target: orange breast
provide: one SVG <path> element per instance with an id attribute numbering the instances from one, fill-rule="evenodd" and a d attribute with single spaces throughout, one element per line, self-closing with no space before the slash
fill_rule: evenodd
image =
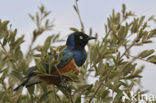
<path id="1" fill-rule="evenodd" d="M 64 73 L 71 72 L 71 71 L 77 75 L 78 75 L 79 71 L 77 68 L 76 63 L 75 65 L 74 59 L 70 61 L 67 65 L 62 68 L 60 68 L 54 72 L 51 73 L 51 75 L 39 75 L 39 78 L 44 81 L 48 84 L 55 84 L 56 85 L 60 83 L 61 81 L 60 75 L 62 75 Z M 66 76 L 63 75 L 63 77 L 70 80 L 70 78 Z"/>
<path id="2" fill-rule="evenodd" d="M 63 74 L 64 73 L 70 72 L 71 71 L 77 75 L 78 75 L 79 71 L 77 68 L 76 64 L 75 63 L 73 58 L 68 64 L 63 67 L 58 69 L 54 72 L 50 73 L 54 75 L 59 75 L 59 73 Z"/>

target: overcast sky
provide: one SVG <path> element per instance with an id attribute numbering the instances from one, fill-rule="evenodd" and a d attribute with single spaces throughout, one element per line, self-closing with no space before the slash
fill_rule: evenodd
<path id="1" fill-rule="evenodd" d="M 60 32 L 64 38 L 65 36 L 72 32 L 68 29 L 71 27 L 76 27 L 80 28 L 79 21 L 77 16 L 73 8 L 74 0 L 0 0 L 0 19 L 5 20 L 9 20 L 10 22 L 13 26 L 13 28 L 18 28 L 18 37 L 25 33 L 25 38 L 26 42 L 23 45 L 23 51 L 26 51 L 26 48 L 30 43 L 32 31 L 35 27 L 35 26 L 31 20 L 28 15 L 29 13 L 33 14 L 38 10 L 37 8 L 40 4 L 44 4 L 47 9 L 48 10 L 52 11 L 50 18 L 51 20 L 55 19 L 54 25 L 55 23 L 54 31 L 50 32 L 52 33 L 56 32 L 54 33 Z M 107 18 L 111 13 L 113 8 L 117 11 L 120 11 L 123 3 L 125 3 L 127 7 L 128 10 L 131 10 L 137 14 L 137 16 L 141 16 L 144 15 L 148 17 L 156 14 L 156 0 L 80 0 L 79 3 L 80 12 L 82 16 L 82 19 L 84 22 L 87 31 L 91 26 L 93 29 L 93 31 L 99 33 L 102 37 L 104 34 L 104 25 L 106 22 Z M 145 89 L 151 90 L 151 92 L 156 94 L 156 66 L 152 64 L 146 63 L 142 61 L 137 61 L 142 64 L 146 64 L 146 68 L 144 69 L 142 83 Z M 44 35 L 37 40 L 36 45 L 38 44 L 42 44 L 44 40 L 47 37 Z M 156 49 L 156 47 L 154 44 L 151 46 L 145 46 L 143 49 L 151 48 Z M 140 51 L 140 49 L 135 48 L 134 52 L 136 53 Z"/>

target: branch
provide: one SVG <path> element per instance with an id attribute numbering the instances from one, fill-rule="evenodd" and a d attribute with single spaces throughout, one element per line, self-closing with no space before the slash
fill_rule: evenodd
<path id="1" fill-rule="evenodd" d="M 128 55 L 134 59 L 131 61 L 135 61 L 137 59 L 147 62 L 152 64 L 154 63 L 149 62 L 149 61 L 142 58 L 137 57 L 130 55 Z"/>
<path id="2" fill-rule="evenodd" d="M 81 25 L 81 31 L 84 32 L 84 26 L 81 18 L 80 13 L 77 2 L 79 1 L 77 0 L 75 0 L 75 7 L 74 7 L 76 12 L 78 15 L 79 20 Z"/>
<path id="3" fill-rule="evenodd" d="M 122 58 L 127 52 L 128 51 L 135 45 L 135 39 L 132 44 L 127 48 L 126 49 L 124 53 L 122 54 L 120 58 Z"/>
<path id="4" fill-rule="evenodd" d="M 88 103 L 91 103 L 92 100 L 95 96 L 101 87 L 103 83 L 103 82 L 105 79 L 104 77 L 98 86 L 95 92 L 91 97 Z"/>
<path id="5" fill-rule="evenodd" d="M 105 77 L 103 77 L 101 81 L 100 81 L 98 86 L 95 92 L 91 97 L 88 103 L 91 103 L 92 101 L 92 100 L 98 92 L 100 89 L 105 79 Z M 109 81 L 112 79 L 110 79 L 103 85 L 105 86 L 112 81 Z M 109 74 L 110 75 L 112 70 L 111 69 L 108 75 L 109 78 Z"/>

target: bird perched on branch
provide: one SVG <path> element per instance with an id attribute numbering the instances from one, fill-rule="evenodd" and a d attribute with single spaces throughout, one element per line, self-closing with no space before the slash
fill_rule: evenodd
<path id="1" fill-rule="evenodd" d="M 66 76 L 59 76 L 62 75 L 64 73 L 70 72 L 71 71 L 75 73 L 77 75 L 79 71 L 78 68 L 79 67 L 83 65 L 85 63 L 87 56 L 85 49 L 85 45 L 87 44 L 89 40 L 94 39 L 95 39 L 95 37 L 91 37 L 85 34 L 86 33 L 79 32 L 75 32 L 71 34 L 70 34 L 67 39 L 66 44 L 66 48 L 64 49 L 62 53 L 62 57 L 59 64 L 58 63 L 57 68 L 53 66 L 50 67 L 51 69 L 50 74 L 53 76 L 47 75 L 40 75 L 36 72 L 34 72 L 38 70 L 38 67 L 36 66 L 32 67 L 25 76 L 24 79 L 24 81 L 14 89 L 14 91 L 18 90 L 21 86 L 24 86 L 29 87 L 35 84 L 40 83 L 44 81 L 49 84 L 54 84 L 58 86 L 61 85 L 61 81 L 65 81 L 60 79 L 63 79 L 61 78 Z M 50 66 L 51 65 L 42 63 L 42 65 L 46 71 L 48 71 Z M 67 77 L 66 79 L 68 79 Z"/>

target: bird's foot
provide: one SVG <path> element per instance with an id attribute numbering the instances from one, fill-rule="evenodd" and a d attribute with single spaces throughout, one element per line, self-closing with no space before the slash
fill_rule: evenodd
<path id="1" fill-rule="evenodd" d="M 62 78 L 61 81 L 57 86 L 69 99 L 71 96 L 71 88 L 68 86 L 67 81 L 69 81 L 65 78 Z"/>

